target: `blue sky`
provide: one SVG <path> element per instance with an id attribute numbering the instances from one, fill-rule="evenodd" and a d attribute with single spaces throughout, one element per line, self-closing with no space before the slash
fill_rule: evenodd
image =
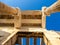
<path id="1" fill-rule="evenodd" d="M 44 6 L 48 7 L 53 4 L 53 3 L 57 1 L 58 0 L 0 0 L 0 1 L 5 3 L 6 4 L 10 6 L 17 7 L 18 7 L 22 10 L 42 10 L 40 9 Z M 60 29 L 60 12 L 55 13 L 51 14 L 51 16 L 47 16 L 46 19 L 46 29 L 51 30 L 59 31 Z"/>

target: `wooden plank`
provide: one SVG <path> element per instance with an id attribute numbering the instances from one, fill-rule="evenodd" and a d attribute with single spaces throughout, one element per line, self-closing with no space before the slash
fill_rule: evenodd
<path id="1" fill-rule="evenodd" d="M 48 40 L 45 35 L 43 36 L 44 42 L 45 44 L 48 45 Z"/>
<path id="2" fill-rule="evenodd" d="M 2 45 L 3 45 L 9 40 L 19 31 L 15 29 L 10 31 L 14 31 L 13 33 L 10 32 L 9 30 L 10 33 L 12 34 L 6 38 L 6 40 L 2 42 Z M 14 30 L 15 30 L 15 31 Z M 8 32 L 8 31 L 7 32 Z"/>
<path id="3" fill-rule="evenodd" d="M 44 32 L 44 34 L 48 40 L 48 43 L 46 44 L 51 45 L 60 45 L 60 38 L 59 40 L 60 36 L 60 35 L 59 35 L 54 31 L 48 31 Z"/>
<path id="4" fill-rule="evenodd" d="M 57 1 L 45 10 L 45 14 L 49 16 L 51 13 L 60 12 L 60 0 L 58 1 Z"/>
<path id="5" fill-rule="evenodd" d="M 17 39 L 17 35 L 14 35 L 11 39 L 12 45 L 15 45 Z"/>
<path id="6" fill-rule="evenodd" d="M 8 6 L 5 4 L 1 2 L 0 3 L 0 12 L 7 13 L 14 15 L 16 15 L 17 11 L 15 8 Z"/>
<path id="7" fill-rule="evenodd" d="M 14 23 L 14 19 L 0 19 L 0 23 Z"/>
<path id="8" fill-rule="evenodd" d="M 37 43 L 37 38 L 34 38 L 34 45 L 38 44 Z"/>
<path id="9" fill-rule="evenodd" d="M 31 32 L 29 31 L 28 33 L 28 29 L 27 31 L 22 31 L 18 32 L 18 36 L 21 37 L 28 37 L 26 38 L 31 37 L 37 37 L 42 38 L 43 37 L 43 33 L 41 32 L 36 33 L 38 32 Z"/>
<path id="10" fill-rule="evenodd" d="M 17 9 L 17 11 L 18 11 L 16 16 L 14 16 L 14 27 L 16 28 L 20 28 L 21 26 L 21 13 L 20 9 Z"/>
<path id="11" fill-rule="evenodd" d="M 22 45 L 22 38 L 20 37 L 18 37 L 18 44 L 21 45 Z"/>
<path id="12" fill-rule="evenodd" d="M 56 33 L 60 35 L 60 31 L 59 31 Z"/>
<path id="13" fill-rule="evenodd" d="M 22 19 L 22 23 L 35 23 L 33 24 L 37 23 L 36 24 L 43 22 L 39 19 Z"/>
<path id="14" fill-rule="evenodd" d="M 0 12 L 0 15 L 10 15 L 14 16 L 12 13 Z"/>
<path id="15" fill-rule="evenodd" d="M 27 39 L 26 37 L 26 45 L 30 45 L 29 42 L 30 42 L 28 37 Z"/>
<path id="16" fill-rule="evenodd" d="M 22 19 L 42 19 L 42 15 L 22 15 Z"/>
<path id="17" fill-rule="evenodd" d="M 5 39 L 11 34 L 2 30 L 0 30 L 0 44 L 2 45 L 3 41 L 5 41 Z"/>
<path id="18" fill-rule="evenodd" d="M 37 33 L 41 32 L 45 32 L 47 30 L 42 28 L 37 27 L 27 28 L 28 27 L 24 28 L 22 26 L 21 30 L 18 31 L 21 32 L 39 32 Z"/>
<path id="19" fill-rule="evenodd" d="M 36 27 L 40 27 L 41 29 L 41 24 L 37 24 L 29 23 L 22 23 L 21 27 L 25 27 L 29 28 Z"/>
<path id="20" fill-rule="evenodd" d="M 7 43 L 3 44 L 6 45 L 7 45 Z"/>
<path id="21" fill-rule="evenodd" d="M 22 15 L 41 15 L 41 11 L 39 10 L 27 10 L 25 11 L 21 11 L 22 13 Z"/>
<path id="22" fill-rule="evenodd" d="M 7 43 L 7 45 L 12 45 L 11 38 Z"/>
<path id="23" fill-rule="evenodd" d="M 44 11 L 46 7 L 42 7 L 42 28 L 45 28 L 46 26 L 46 16 L 44 12 Z"/>

